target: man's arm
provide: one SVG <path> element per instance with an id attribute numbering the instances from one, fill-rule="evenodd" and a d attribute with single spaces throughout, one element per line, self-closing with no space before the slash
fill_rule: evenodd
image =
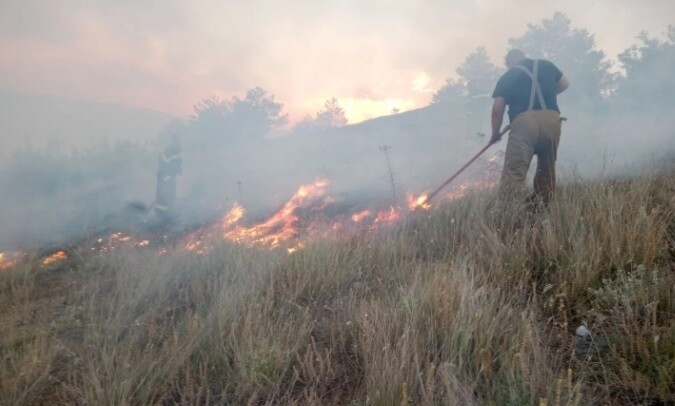
<path id="1" fill-rule="evenodd" d="M 559 94 L 563 92 L 568 88 L 570 84 L 569 79 L 566 75 L 563 74 L 557 83 L 557 87 L 556 91 L 558 95 Z"/>
<path id="2" fill-rule="evenodd" d="M 500 141 L 501 139 L 500 133 L 504 114 L 506 105 L 504 97 L 496 97 L 494 100 L 492 109 L 491 118 L 492 132 L 492 136 L 490 140 L 490 144 L 492 144 Z"/>

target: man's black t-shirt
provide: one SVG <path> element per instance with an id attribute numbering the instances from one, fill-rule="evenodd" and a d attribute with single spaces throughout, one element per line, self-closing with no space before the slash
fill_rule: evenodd
<path id="1" fill-rule="evenodd" d="M 508 114 L 511 122 L 520 113 L 527 111 L 529 105 L 531 88 L 532 82 L 529 76 L 519 68 L 511 68 L 501 76 L 497 83 L 492 98 L 503 97 L 506 103 L 509 107 Z M 540 85 L 547 110 L 553 110 L 560 111 L 557 102 L 557 84 L 562 76 L 560 69 L 550 61 L 540 59 L 538 63 L 538 81 Z M 533 70 L 533 59 L 525 59 L 518 64 L 526 67 L 531 73 Z M 536 94 L 535 95 L 533 110 L 538 110 L 542 109 Z"/>

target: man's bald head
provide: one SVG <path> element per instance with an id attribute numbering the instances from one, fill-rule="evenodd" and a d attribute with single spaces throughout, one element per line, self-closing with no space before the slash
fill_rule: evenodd
<path id="1" fill-rule="evenodd" d="M 514 67 L 515 66 L 520 62 L 526 58 L 526 57 L 525 53 L 521 50 L 517 49 L 512 49 L 510 50 L 509 50 L 505 57 L 505 64 L 509 69 Z"/>

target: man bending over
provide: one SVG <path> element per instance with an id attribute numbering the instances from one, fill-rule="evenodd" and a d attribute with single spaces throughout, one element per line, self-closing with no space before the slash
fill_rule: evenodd
<path id="1" fill-rule="evenodd" d="M 513 49 L 508 52 L 505 58 L 505 63 L 508 69 L 499 79 L 492 96 L 494 100 L 491 117 L 492 133 L 491 144 L 500 141 L 500 131 L 506 106 L 509 106 L 508 113 L 511 127 L 505 154 L 505 161 L 500 186 L 500 196 L 510 198 L 517 197 L 524 189 L 526 177 L 533 155 L 537 155 L 537 167 L 534 179 L 534 193 L 528 200 L 532 203 L 542 203 L 546 205 L 552 197 L 555 186 L 555 164 L 561 131 L 561 120 L 556 96 L 568 88 L 569 80 L 558 67 L 548 60 L 527 58 L 521 50 Z"/>

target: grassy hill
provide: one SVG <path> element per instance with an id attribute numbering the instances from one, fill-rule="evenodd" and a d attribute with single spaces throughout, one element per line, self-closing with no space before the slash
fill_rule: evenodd
<path id="1" fill-rule="evenodd" d="M 528 216 L 518 205 L 498 204 L 493 191 L 477 192 L 426 213 L 418 213 L 390 229 L 345 239 L 323 239 L 293 254 L 247 248 L 219 241 L 212 252 L 198 256 L 178 247 L 161 255 L 154 251 L 129 249 L 94 255 L 82 251 L 65 261 L 43 266 L 38 259 L 0 273 L 0 397 L 9 404 L 178 404 L 519 404 L 672 404 L 675 400 L 675 178 L 672 170 L 642 174 L 632 179 L 604 179 L 563 185 L 549 210 Z M 574 332 L 583 324 L 591 335 L 579 338 Z"/>
<path id="2" fill-rule="evenodd" d="M 0 153 L 0 158 L 29 143 L 40 148 L 48 146 L 68 151 L 75 147 L 86 149 L 106 141 L 122 140 L 145 141 L 154 141 L 159 133 L 175 116 L 147 109 L 134 108 L 116 104 L 72 99 L 53 96 L 18 93 L 0 89 L 0 137 L 3 142 L 3 149 Z"/>

